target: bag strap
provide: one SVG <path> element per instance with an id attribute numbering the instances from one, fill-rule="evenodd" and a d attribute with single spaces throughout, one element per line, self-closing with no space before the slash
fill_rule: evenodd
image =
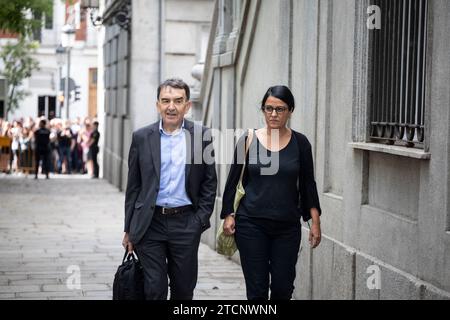
<path id="1" fill-rule="evenodd" d="M 123 264 L 125 261 L 126 260 L 130 260 L 130 259 L 134 260 L 138 259 L 139 261 L 139 258 L 136 252 L 134 250 L 132 253 L 128 253 L 128 251 L 126 248 L 125 251 L 124 256 L 122 262 Z"/>
<path id="2" fill-rule="evenodd" d="M 240 183 L 242 183 L 243 176 L 247 162 L 246 157 L 247 159 L 247 154 L 249 150 L 249 148 L 253 139 L 254 129 L 248 131 L 248 139 L 246 139 L 245 144 L 245 152 L 244 163 L 241 172 L 239 180 Z"/>

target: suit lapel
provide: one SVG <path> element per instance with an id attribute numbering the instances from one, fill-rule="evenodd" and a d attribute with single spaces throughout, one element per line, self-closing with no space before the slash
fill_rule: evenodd
<path id="1" fill-rule="evenodd" d="M 185 182 L 186 190 L 189 190 L 189 181 L 191 169 L 194 159 L 194 126 L 192 122 L 188 120 L 185 120 L 185 126 L 186 148 L 186 156 L 185 177 Z"/>
<path id="2" fill-rule="evenodd" d="M 153 125 L 151 130 L 150 131 L 149 135 L 150 147 L 150 151 L 153 163 L 157 177 L 158 181 L 160 181 L 161 161 L 161 145 L 159 129 L 159 123 L 158 123 L 154 125 Z"/>

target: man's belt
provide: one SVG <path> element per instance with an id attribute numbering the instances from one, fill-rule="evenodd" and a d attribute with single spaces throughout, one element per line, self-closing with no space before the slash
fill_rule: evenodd
<path id="1" fill-rule="evenodd" d="M 169 215 L 180 214 L 186 211 L 191 210 L 192 210 L 193 206 L 191 205 L 187 205 L 183 206 L 171 208 L 169 208 L 158 206 L 156 206 L 156 212 L 158 212 L 164 215 Z"/>

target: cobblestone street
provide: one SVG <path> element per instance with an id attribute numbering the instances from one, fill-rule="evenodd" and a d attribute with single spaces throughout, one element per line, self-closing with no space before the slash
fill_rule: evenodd
<path id="1" fill-rule="evenodd" d="M 123 221 L 123 209 L 124 195 L 104 180 L 93 180 L 78 176 L 54 176 L 49 180 L 0 175 L 0 299 L 111 299 L 114 274 L 123 256 L 123 250 L 121 246 Z M 207 246 L 201 245 L 199 255 L 199 279 L 194 299 L 245 299 L 245 289 L 242 273 L 239 265 L 217 254 Z M 79 269 L 81 288 L 70 288 L 71 281 L 77 274 Z"/>

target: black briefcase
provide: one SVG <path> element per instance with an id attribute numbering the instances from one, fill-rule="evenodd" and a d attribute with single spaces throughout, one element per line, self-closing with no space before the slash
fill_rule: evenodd
<path id="1" fill-rule="evenodd" d="M 143 269 L 139 260 L 137 256 L 133 253 L 129 253 L 126 251 L 121 265 L 119 266 L 117 271 L 115 275 L 113 286 L 113 300 L 145 300 L 144 289 L 144 276 Z"/>

